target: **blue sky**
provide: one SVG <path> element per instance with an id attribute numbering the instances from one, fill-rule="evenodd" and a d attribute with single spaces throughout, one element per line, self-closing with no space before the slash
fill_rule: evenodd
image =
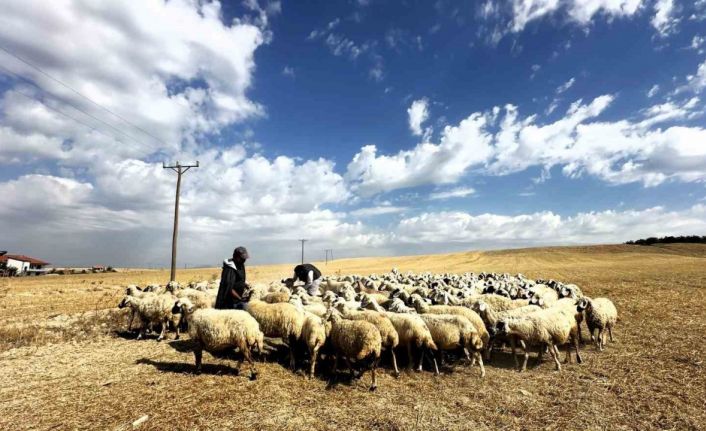
<path id="1" fill-rule="evenodd" d="M 311 238 L 312 259 L 333 247 L 339 256 L 350 256 L 623 241 L 649 235 L 702 234 L 706 231 L 706 138 L 703 95 L 706 84 L 706 1 L 652 0 L 563 0 L 445 1 L 195 2 L 181 0 L 126 3 L 73 0 L 63 9 L 40 8 L 31 1 L 8 0 L 0 25 L 0 168 L 0 194 L 5 195 L 0 221 L 15 228 L 7 232 L 0 248 L 35 255 L 62 264 L 165 265 L 168 261 L 174 177 L 161 169 L 161 160 L 200 160 L 203 167 L 188 173 L 184 181 L 181 264 L 215 264 L 237 244 L 251 246 L 254 263 L 296 261 L 299 237 Z"/>

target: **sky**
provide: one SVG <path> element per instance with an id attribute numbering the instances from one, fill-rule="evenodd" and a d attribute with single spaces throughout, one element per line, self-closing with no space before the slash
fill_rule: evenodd
<path id="1" fill-rule="evenodd" d="M 564 0 L 402 1 L 362 0 L 322 1 L 60 0 L 1 0 L 0 29 L 0 249 L 38 257 L 58 265 L 165 266 L 169 265 L 176 174 L 161 164 L 200 161 L 182 178 L 178 266 L 217 265 L 239 244 L 249 248 L 252 264 L 294 262 L 300 258 L 300 238 L 306 238 L 306 260 L 324 260 L 324 249 L 333 249 L 334 258 L 556 245 L 617 243 L 649 236 L 706 234 L 706 0 Z"/>

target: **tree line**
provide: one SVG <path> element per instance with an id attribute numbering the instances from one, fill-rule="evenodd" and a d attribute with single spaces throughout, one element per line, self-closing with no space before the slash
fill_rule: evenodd
<path id="1" fill-rule="evenodd" d="M 658 244 L 681 243 L 706 243 L 706 236 L 691 235 L 689 236 L 675 236 L 655 237 L 651 237 L 643 239 L 639 239 L 634 241 L 628 241 L 624 244 L 635 245 L 649 245 Z"/>

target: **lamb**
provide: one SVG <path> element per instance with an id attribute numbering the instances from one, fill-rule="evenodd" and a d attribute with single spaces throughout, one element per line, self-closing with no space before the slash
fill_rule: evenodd
<path id="1" fill-rule="evenodd" d="M 586 322 L 591 338 L 595 342 L 596 348 L 600 351 L 604 350 L 605 343 L 605 335 L 604 331 L 607 329 L 611 342 L 614 341 L 612 333 L 612 329 L 618 318 L 617 310 L 612 301 L 607 298 L 592 298 L 585 297 L 579 300 L 578 311 L 584 310 L 586 318 Z M 594 335 L 595 330 L 599 330 L 597 336 Z"/>
<path id="2" fill-rule="evenodd" d="M 399 345 L 399 336 L 395 328 L 390 319 L 381 313 L 369 310 L 353 310 L 345 306 L 345 302 L 338 300 L 334 305 L 344 318 L 351 320 L 362 320 L 373 324 L 378 330 L 382 338 L 382 347 L 390 350 L 395 377 L 399 377 L 400 373 L 398 367 L 394 350 Z"/>
<path id="3" fill-rule="evenodd" d="M 256 368 L 252 357 L 252 349 L 256 347 L 260 353 L 264 349 L 264 335 L 260 330 L 257 321 L 245 311 L 233 310 L 197 309 L 188 298 L 180 298 L 174 304 L 172 312 L 176 314 L 181 314 L 188 323 L 190 339 L 194 342 L 195 370 L 196 374 L 200 374 L 202 366 L 202 354 L 204 350 L 210 353 L 228 351 L 237 348 L 243 356 L 239 361 L 236 370 L 238 374 L 244 358 L 250 365 L 251 374 L 250 379 L 255 381 L 257 374 Z"/>
<path id="4" fill-rule="evenodd" d="M 440 305 L 428 305 L 421 296 L 414 294 L 411 299 L 412 303 L 418 313 L 424 314 L 424 313 L 457 315 L 466 317 L 474 326 L 483 343 L 484 346 L 488 346 L 489 338 L 489 334 L 482 318 L 474 311 L 468 308 L 462 306 Z"/>
<path id="5" fill-rule="evenodd" d="M 329 336 L 334 350 L 334 380 L 338 364 L 339 356 L 343 356 L 352 374 L 353 374 L 351 360 L 358 362 L 366 360 L 372 362 L 371 366 L 372 380 L 370 390 L 375 391 L 377 387 L 376 373 L 376 369 L 379 362 L 382 345 L 382 339 L 379 331 L 373 324 L 366 321 L 358 320 L 351 320 L 343 319 L 341 315 L 336 310 L 332 308 L 327 315 L 327 321 L 331 324 Z"/>
<path id="6" fill-rule="evenodd" d="M 290 367 L 293 371 L 295 367 L 294 347 L 296 342 L 301 336 L 302 327 L 304 323 L 304 314 L 291 304 L 287 303 L 278 303 L 270 304 L 260 300 L 260 292 L 252 289 L 244 292 L 244 297 L 247 301 L 245 304 L 245 310 L 251 314 L 259 324 L 262 331 L 267 337 L 280 338 L 290 347 Z"/>
<path id="7" fill-rule="evenodd" d="M 542 347 L 546 345 L 555 362 L 557 371 L 561 371 L 561 365 L 559 361 L 559 354 L 557 346 L 563 345 L 573 338 L 574 346 L 576 350 L 577 360 L 580 364 L 581 360 L 578 348 L 578 339 L 576 335 L 576 321 L 574 313 L 566 307 L 555 307 L 545 309 L 520 317 L 510 317 L 500 320 L 494 329 L 498 334 L 510 337 L 514 352 L 514 337 L 525 342 L 524 353 L 524 361 L 520 371 L 525 371 L 529 355 L 528 347 L 534 345 L 540 345 L 539 354 L 541 358 Z M 571 356 L 567 348 L 567 362 L 571 362 Z"/>
<path id="8" fill-rule="evenodd" d="M 119 309 L 128 306 L 139 316 L 143 323 L 137 338 L 138 340 L 144 337 L 147 324 L 153 324 L 158 323 L 162 325 L 161 332 L 157 340 L 161 341 L 165 336 L 169 321 L 176 327 L 176 339 L 179 339 L 179 334 L 178 319 L 173 315 L 172 310 L 175 298 L 170 294 L 166 294 L 158 295 L 154 294 L 152 295 L 146 295 L 140 298 L 133 296 L 127 296 L 119 303 Z"/>
<path id="9" fill-rule="evenodd" d="M 315 302 L 308 300 L 305 296 L 301 296 L 298 294 L 294 294 L 290 296 L 289 303 L 295 306 L 302 311 L 306 311 L 315 315 L 319 317 L 324 317 L 327 311 L 327 307 L 323 303 Z"/>
<path id="10" fill-rule="evenodd" d="M 481 372 L 481 377 L 485 377 L 485 371 L 482 358 L 479 352 L 483 348 L 483 343 L 478 333 L 475 328 L 468 319 L 462 316 L 442 314 L 420 314 L 419 316 L 427 326 L 437 347 L 438 362 L 439 363 L 443 363 L 443 350 L 455 350 L 461 347 L 469 360 L 468 351 L 473 351 L 473 359 L 478 361 Z M 439 371 L 437 361 L 434 360 L 435 373 L 439 376 Z"/>

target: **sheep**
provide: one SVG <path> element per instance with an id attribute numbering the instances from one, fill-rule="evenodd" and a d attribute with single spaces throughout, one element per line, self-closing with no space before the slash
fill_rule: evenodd
<path id="1" fill-rule="evenodd" d="M 462 306 L 440 305 L 428 305 L 421 296 L 414 294 L 412 297 L 412 304 L 415 308 L 417 312 L 422 314 L 426 313 L 458 315 L 466 317 L 474 326 L 479 335 L 480 336 L 484 346 L 488 346 L 489 338 L 489 334 L 482 318 L 474 311 L 468 308 Z"/>
<path id="2" fill-rule="evenodd" d="M 398 367 L 394 350 L 399 345 L 399 336 L 394 326 L 388 317 L 380 313 L 369 310 L 353 310 L 347 307 L 344 302 L 339 300 L 334 305 L 344 318 L 351 320 L 363 320 L 373 324 L 379 331 L 382 338 L 382 347 L 390 350 L 395 377 L 399 377 L 400 373 Z"/>
<path id="3" fill-rule="evenodd" d="M 334 365 L 333 370 L 335 379 L 339 356 L 343 356 L 347 364 L 352 376 L 353 374 L 351 360 L 358 362 L 365 360 L 372 360 L 371 366 L 372 382 L 370 387 L 370 391 L 375 391 L 377 387 L 376 369 L 379 362 L 382 345 L 382 339 L 379 331 L 373 324 L 366 321 L 358 320 L 350 320 L 344 319 L 333 307 L 327 314 L 327 321 L 331 323 L 329 336 L 334 352 Z"/>
<path id="4" fill-rule="evenodd" d="M 258 323 L 265 336 L 275 338 L 280 338 L 289 346 L 290 352 L 290 367 L 293 371 L 295 367 L 294 347 L 296 342 L 301 336 L 302 327 L 304 323 L 304 314 L 291 304 L 287 303 L 278 303 L 270 304 L 260 300 L 260 291 L 250 289 L 243 293 L 246 301 L 244 309 L 252 315 Z"/>
<path id="5" fill-rule="evenodd" d="M 319 317 L 324 317 L 327 311 L 327 307 L 321 303 L 311 301 L 304 296 L 300 296 L 299 294 L 292 294 L 290 297 L 288 302 L 303 311 L 311 313 Z"/>
<path id="6" fill-rule="evenodd" d="M 607 298 L 592 298 L 585 297 L 580 300 L 577 309 L 585 311 L 586 322 L 591 338 L 599 351 L 603 351 L 605 344 L 605 335 L 604 331 L 607 329 L 611 342 L 614 341 L 612 333 L 612 329 L 618 318 L 617 310 L 612 301 Z M 595 330 L 598 330 L 598 334 L 594 337 Z"/>
<path id="7" fill-rule="evenodd" d="M 176 314 L 182 314 L 184 319 L 188 322 L 190 339 L 194 342 L 195 373 L 200 375 L 202 366 L 202 354 L 204 350 L 210 353 L 227 351 L 237 348 L 243 355 L 236 368 L 238 374 L 244 358 L 250 365 L 251 374 L 250 379 L 255 381 L 257 372 L 252 356 L 252 349 L 256 347 L 260 353 L 264 349 L 264 336 L 256 320 L 247 312 L 240 310 L 197 309 L 188 298 L 184 297 L 177 300 L 174 304 L 172 312 Z"/>
<path id="8" fill-rule="evenodd" d="M 542 348 L 545 344 L 555 362 L 557 371 L 561 371 L 561 365 L 559 361 L 559 353 L 556 346 L 566 344 L 572 337 L 579 364 L 581 360 L 578 349 L 578 339 L 575 335 L 576 322 L 574 314 L 567 307 L 555 307 L 545 309 L 520 317 L 510 317 L 500 320 L 492 332 L 510 337 L 514 349 L 514 337 L 525 342 L 524 353 L 524 361 L 520 371 L 525 371 L 529 355 L 528 347 L 534 345 L 540 345 L 539 356 L 541 358 Z M 570 353 L 567 349 L 567 362 L 571 362 Z"/>
<path id="9" fill-rule="evenodd" d="M 419 316 L 427 326 L 437 347 L 438 363 L 443 364 L 443 350 L 453 350 L 462 348 L 467 359 L 470 359 L 468 355 L 469 350 L 473 351 L 474 362 L 477 359 L 481 372 L 481 377 L 485 377 L 485 371 L 482 358 L 479 353 L 483 346 L 483 342 L 475 328 L 467 318 L 458 315 L 438 314 L 420 314 Z M 434 362 L 435 374 L 439 376 L 439 371 L 436 359 Z"/>
<path id="10" fill-rule="evenodd" d="M 165 336 L 167 328 L 169 322 L 172 322 L 176 329 L 176 339 L 179 339 L 179 332 L 178 321 L 172 313 L 172 309 L 175 298 L 170 294 L 163 294 L 161 295 L 146 295 L 140 298 L 133 296 L 127 296 L 119 303 L 119 308 L 123 308 L 129 306 L 141 319 L 143 323 L 137 338 L 138 340 L 144 337 L 146 328 L 146 324 L 152 324 L 159 323 L 162 325 L 161 332 L 157 340 L 161 341 Z"/>
<path id="11" fill-rule="evenodd" d="M 461 305 L 473 308 L 480 301 L 482 301 L 489 305 L 496 311 L 504 311 L 529 305 L 529 300 L 513 300 L 499 295 L 491 294 L 483 294 L 476 296 L 467 298 L 463 300 Z"/>
<path id="12" fill-rule="evenodd" d="M 193 306 L 198 309 L 203 308 L 211 308 L 215 307 L 216 296 L 212 294 L 191 288 L 187 288 L 178 290 L 173 294 L 178 298 L 188 298 L 191 302 Z"/>
<path id="13" fill-rule="evenodd" d="M 417 371 L 422 371 L 422 366 L 423 354 L 425 350 L 430 351 L 436 351 L 437 347 L 434 342 L 430 332 L 423 320 L 415 314 L 387 312 L 378 304 L 372 299 L 364 299 L 363 307 L 369 309 L 380 312 L 384 315 L 389 318 L 398 334 L 399 340 L 399 345 L 406 347 L 408 356 L 407 370 L 411 370 L 413 363 L 412 347 L 416 347 L 422 351 L 419 360 Z"/>
<path id="14" fill-rule="evenodd" d="M 126 296 L 131 296 L 141 298 L 147 295 L 152 295 L 154 293 L 141 290 L 138 285 L 128 285 L 126 289 Z M 136 313 L 135 309 L 131 308 L 130 311 L 130 315 L 127 330 L 128 332 L 132 330 L 132 326 Z"/>
<path id="15" fill-rule="evenodd" d="M 285 303 L 289 301 L 290 297 L 290 291 L 282 291 L 280 292 L 271 292 L 266 294 L 262 297 L 262 301 L 269 303 Z"/>
<path id="16" fill-rule="evenodd" d="M 533 312 L 541 310 L 540 306 L 531 304 L 526 306 L 499 312 L 495 312 L 489 305 L 482 301 L 480 301 L 473 307 L 479 314 L 482 320 L 485 324 L 487 328 L 494 328 L 499 321 L 505 318 L 523 316 Z M 493 337 L 493 340 L 486 345 L 486 360 L 490 360 L 490 357 L 494 343 L 497 341 L 497 337 Z M 511 340 L 512 354 L 517 367 L 518 365 L 515 353 L 515 348 L 516 340 Z M 520 340 L 521 347 L 525 348 L 524 342 Z"/>
<path id="17" fill-rule="evenodd" d="M 310 367 L 309 376 L 310 378 L 314 376 L 317 357 L 319 349 L 323 346 L 326 340 L 326 330 L 324 322 L 322 318 L 314 313 L 308 311 L 306 306 L 302 303 L 301 298 L 295 294 L 290 297 L 289 303 L 293 305 L 304 314 L 305 319 L 302 328 L 301 339 L 308 348 L 310 356 Z"/>
<path id="18" fill-rule="evenodd" d="M 549 287 L 542 285 L 537 285 L 530 289 L 532 295 L 530 299 L 530 304 L 539 305 L 543 308 L 547 308 L 551 306 L 560 299 L 557 291 Z"/>

